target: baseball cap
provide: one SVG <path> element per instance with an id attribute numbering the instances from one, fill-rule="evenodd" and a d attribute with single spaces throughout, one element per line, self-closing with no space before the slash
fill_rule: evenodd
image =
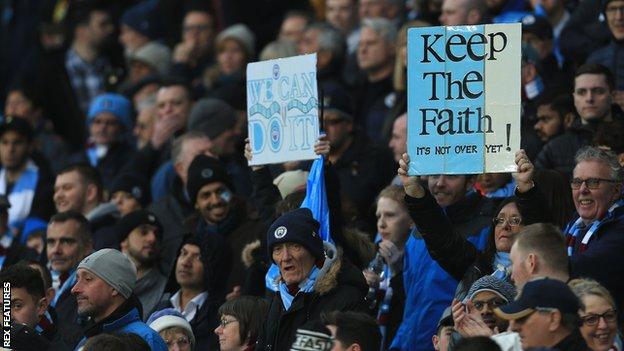
<path id="1" fill-rule="evenodd" d="M 580 306 L 579 300 L 567 285 L 561 281 L 548 278 L 544 278 L 531 281 L 525 284 L 519 297 L 513 302 L 495 309 L 494 313 L 499 317 L 506 320 L 513 320 L 523 318 L 540 309 L 556 309 L 563 313 L 569 313 L 573 314 L 578 313 Z"/>

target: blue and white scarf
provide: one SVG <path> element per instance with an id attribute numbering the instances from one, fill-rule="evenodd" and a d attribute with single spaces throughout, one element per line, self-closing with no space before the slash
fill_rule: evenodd
<path id="1" fill-rule="evenodd" d="M 26 167 L 21 175 L 11 190 L 10 194 L 7 194 L 7 189 L 6 168 L 0 169 L 0 194 L 6 194 L 11 205 L 8 211 L 9 227 L 13 228 L 20 229 L 30 213 L 39 176 L 37 167 L 32 160 L 28 160 Z"/>
<path id="2" fill-rule="evenodd" d="M 289 310 L 295 297 L 300 293 L 309 293 L 313 291 L 315 283 L 320 271 L 315 265 L 311 271 L 307 279 L 299 284 L 299 290 L 295 296 L 291 295 L 285 282 L 281 281 L 279 285 L 280 296 L 282 300 L 285 309 Z"/>

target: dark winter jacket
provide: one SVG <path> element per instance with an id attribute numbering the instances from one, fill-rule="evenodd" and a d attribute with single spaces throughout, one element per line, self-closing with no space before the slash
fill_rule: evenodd
<path id="1" fill-rule="evenodd" d="M 273 351 L 290 350 L 296 333 L 297 329 L 310 320 L 319 319 L 322 312 L 329 311 L 365 311 L 364 298 L 368 288 L 361 271 L 343 259 L 333 245 L 325 243 L 325 248 L 328 253 L 324 267 L 319 275 L 311 293 L 299 292 L 295 297 L 289 310 L 285 310 L 279 291 L 274 293 L 266 320 L 265 329 L 258 339 L 257 350 Z"/>
<path id="2" fill-rule="evenodd" d="M 583 63 L 588 56 L 594 51 L 608 43 L 610 33 L 608 28 L 602 11 L 604 0 L 597 1 L 580 1 L 576 9 L 562 31 L 560 36 L 559 43 L 562 54 L 569 60 L 573 60 L 578 64 Z"/>
<path id="3" fill-rule="evenodd" d="M 131 297 L 108 316 L 99 322 L 92 321 L 87 323 L 84 330 L 85 338 L 76 346 L 76 350 L 82 349 L 88 338 L 104 333 L 130 333 L 135 334 L 142 338 L 149 346 L 152 351 L 167 351 L 167 347 L 161 336 L 154 330 L 148 327 L 145 323 L 141 321 L 140 308 L 140 304 L 135 296 L 129 296 Z"/>
<path id="4" fill-rule="evenodd" d="M 192 213 L 194 209 L 190 202 L 180 178 L 176 177 L 174 181 L 173 188 L 170 195 L 150 205 L 149 209 L 158 219 L 163 227 L 163 236 L 161 244 L 161 267 L 161 271 L 166 275 L 168 275 L 175 262 L 185 231 L 184 220 Z"/>
<path id="5" fill-rule="evenodd" d="M 229 205 L 232 206 L 229 214 L 222 222 L 217 225 L 209 225 L 197 212 L 192 215 L 188 222 L 188 229 L 200 235 L 219 235 L 223 238 L 227 251 L 231 253 L 232 257 L 231 262 L 231 268 L 225 285 L 226 293 L 230 292 L 236 286 L 243 286 L 246 278 L 246 267 L 242 260 L 241 255 L 245 246 L 263 237 L 266 232 L 266 229 L 262 222 L 250 216 L 245 205 L 241 200 L 234 197 Z"/>
<path id="6" fill-rule="evenodd" d="M 467 271 L 472 265 L 476 265 L 479 271 L 484 275 L 492 272 L 494 246 L 494 228 L 489 228 L 488 244 L 491 245 L 490 250 L 480 251 L 469 241 L 454 229 L 450 221 L 428 190 L 425 197 L 418 199 L 406 196 L 411 215 L 426 244 L 430 254 L 440 265 L 444 269 L 457 280 L 462 280 Z M 535 185 L 531 190 L 523 194 L 516 191 L 515 195 L 519 197 L 518 202 L 519 211 L 522 215 L 524 225 L 541 222 L 550 222 L 545 197 Z"/>
<path id="7" fill-rule="evenodd" d="M 587 345 L 583 337 L 578 329 L 575 329 L 573 332 L 551 348 L 554 350 L 563 351 L 587 351 L 591 350 Z"/>
<path id="8" fill-rule="evenodd" d="M 613 215 L 605 219 L 603 223 L 596 230 L 588 243 L 585 252 L 575 252 L 571 255 L 570 260 L 571 278 L 585 277 L 591 278 L 596 280 L 610 291 L 620 310 L 624 304 L 624 265 L 624 256 L 621 255 L 624 250 L 624 225 L 624 206 L 621 206 L 614 210 Z M 577 215 L 570 223 L 574 223 L 578 219 Z M 578 238 L 577 242 L 582 239 Z"/>
<path id="9" fill-rule="evenodd" d="M 208 297 L 196 313 L 192 320 L 189 323 L 191 326 L 195 340 L 195 350 L 219 350 L 219 345 L 218 338 L 214 331 L 219 324 L 219 319 L 218 310 L 221 304 L 224 302 L 222 298 L 216 297 L 208 293 Z M 158 311 L 167 308 L 173 308 L 173 306 L 169 300 L 170 296 L 167 293 L 167 298 L 160 303 L 154 311 Z"/>
<path id="10" fill-rule="evenodd" d="M 353 142 L 339 159 L 335 162 L 334 167 L 340 181 L 340 190 L 344 194 L 354 203 L 360 214 L 364 215 L 368 213 L 375 198 L 381 189 L 390 183 L 393 178 L 396 174 L 396 166 L 390 151 L 383 147 L 378 147 L 373 144 L 371 140 L 356 130 L 353 136 Z"/>
<path id="11" fill-rule="evenodd" d="M 578 118 L 566 131 L 563 135 L 558 136 L 551 140 L 542 148 L 535 161 L 536 168 L 541 169 L 553 169 L 571 178 L 572 172 L 575 166 L 575 162 L 574 158 L 577 151 L 583 147 L 589 145 L 592 141 L 595 132 L 600 123 L 582 124 Z"/>
<path id="12" fill-rule="evenodd" d="M 380 81 L 374 82 L 366 81 L 358 90 L 355 100 L 360 102 L 356 108 L 355 121 L 364 128 L 368 137 L 375 143 L 381 145 L 383 138 L 382 132 L 385 121 L 390 112 L 395 100 L 395 94 L 393 90 L 392 79 L 392 75 Z"/>
<path id="13" fill-rule="evenodd" d="M 107 190 L 111 188 L 115 179 L 120 173 L 123 167 L 133 158 L 136 151 L 134 147 L 128 143 L 117 143 L 110 147 L 105 156 L 99 159 L 94 167 L 96 168 L 101 176 L 104 186 Z M 81 151 L 81 152 L 74 154 L 69 157 L 68 163 L 85 163 L 90 164 L 86 151 Z"/>
<path id="14" fill-rule="evenodd" d="M 624 90 L 624 42 L 612 40 L 609 44 L 593 52 L 588 58 L 586 63 L 595 63 L 604 65 L 611 71 L 615 79 L 616 86 L 615 87 L 616 90 Z"/>

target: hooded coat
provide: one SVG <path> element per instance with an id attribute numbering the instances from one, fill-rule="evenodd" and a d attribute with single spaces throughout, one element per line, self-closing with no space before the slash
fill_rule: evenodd
<path id="1" fill-rule="evenodd" d="M 338 311 L 365 311 L 365 305 L 364 300 L 368 287 L 361 271 L 340 256 L 341 255 L 333 245 L 325 243 L 325 249 L 327 256 L 312 291 L 308 293 L 300 291 L 294 298 L 289 310 L 285 309 L 279 291 L 273 294 L 266 320 L 265 329 L 258 339 L 257 350 L 290 350 L 295 337 L 297 329 L 308 321 L 318 319 L 323 312 Z"/>

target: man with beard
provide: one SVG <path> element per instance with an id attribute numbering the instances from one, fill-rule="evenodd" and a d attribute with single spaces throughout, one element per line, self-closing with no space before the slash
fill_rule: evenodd
<path id="1" fill-rule="evenodd" d="M 103 333 L 128 333 L 135 334 L 142 338 L 153 351 L 166 351 L 167 347 L 160 335 L 141 321 L 140 310 L 140 303 L 132 292 L 136 284 L 137 275 L 136 270 L 130 259 L 117 250 L 113 249 L 102 249 L 83 259 L 77 267 L 77 281 L 71 291 L 76 297 L 78 306 L 78 314 L 86 320 L 84 331 L 85 336 L 77 346 L 77 350 L 83 348 L 87 339 Z"/>
<path id="2" fill-rule="evenodd" d="M 218 308 L 223 302 L 225 280 L 229 272 L 229 264 L 231 257 L 226 249 L 222 238 L 217 235 L 198 235 L 192 234 L 185 237 L 180 249 L 176 260 L 173 274 L 178 287 L 177 291 L 172 290 L 167 293 L 174 293 L 162 301 L 151 318 L 159 315 L 163 309 L 173 308 L 183 316 L 190 324 L 195 340 L 195 350 L 213 350 L 218 349 L 218 338 L 213 331 L 219 324 Z"/>
<path id="3" fill-rule="evenodd" d="M 161 273 L 157 264 L 158 255 L 160 243 L 162 239 L 162 227 L 154 214 L 145 210 L 138 210 L 125 215 L 117 224 L 117 232 L 119 235 L 121 252 L 125 254 L 130 259 L 137 269 L 137 280 L 134 292 L 140 301 L 143 308 L 143 319 L 146 319 L 154 309 L 161 298 L 167 282 L 167 277 Z"/>
<path id="4" fill-rule="evenodd" d="M 202 236 L 218 235 L 224 238 L 226 248 L 232 253 L 232 268 L 226 282 L 226 291 L 230 293 L 230 297 L 236 296 L 243 289 L 246 273 L 246 268 L 242 260 L 241 255 L 243 248 L 261 237 L 263 229 L 262 223 L 258 220 L 251 218 L 247 211 L 246 203 L 238 197 L 233 196 L 234 188 L 230 177 L 220 161 L 214 158 L 201 154 L 194 158 L 188 169 L 188 179 L 186 187 L 189 196 L 196 211 L 189 219 L 190 229 Z"/>
<path id="5" fill-rule="evenodd" d="M 494 309 L 504 305 L 513 301 L 515 297 L 516 293 L 514 286 L 507 282 L 488 275 L 481 278 L 474 282 L 469 291 L 467 297 L 471 302 L 473 307 L 478 311 L 484 323 L 494 332 L 497 330 L 503 333 L 507 328 L 508 324 L 507 321 L 498 317 L 494 313 Z"/>

